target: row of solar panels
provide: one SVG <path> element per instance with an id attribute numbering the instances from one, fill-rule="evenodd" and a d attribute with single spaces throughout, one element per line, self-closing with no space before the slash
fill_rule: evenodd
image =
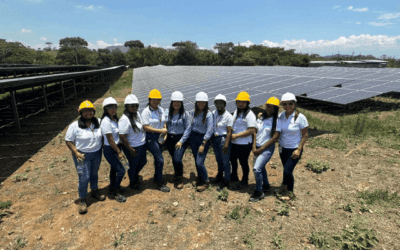
<path id="1" fill-rule="evenodd" d="M 354 68 L 343 68 L 327 67 L 315 68 L 277 67 L 235 67 L 213 66 L 157 66 L 140 68 L 133 70 L 133 94 L 137 95 L 141 103 L 147 103 L 147 97 L 150 90 L 156 88 L 160 90 L 163 96 L 162 107 L 167 108 L 170 102 L 170 96 L 173 91 L 178 90 L 182 92 L 186 99 L 184 103 L 186 110 L 193 110 L 196 92 L 205 91 L 210 98 L 209 105 L 213 110 L 213 98 L 220 93 L 226 95 L 228 100 L 227 107 L 231 112 L 235 107 L 234 100 L 240 91 L 246 91 L 250 94 L 252 101 L 252 106 L 262 105 L 269 97 L 274 96 L 278 97 L 287 92 L 291 92 L 298 96 L 343 105 L 389 92 L 400 92 L 400 70 L 396 69 Z M 146 106 L 141 104 L 141 108 Z"/>

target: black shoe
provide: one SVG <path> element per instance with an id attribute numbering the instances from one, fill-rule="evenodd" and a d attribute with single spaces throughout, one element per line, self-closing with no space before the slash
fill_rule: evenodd
<path id="1" fill-rule="evenodd" d="M 235 176 L 236 175 L 231 175 L 230 180 L 231 182 L 235 182 L 239 181 L 239 179 L 237 175 Z"/>
<path id="2" fill-rule="evenodd" d="M 245 181 L 241 181 L 241 182 L 235 185 L 235 189 L 237 190 L 241 190 L 247 187 L 248 187 L 248 183 L 247 181 L 243 182 Z"/>
<path id="3" fill-rule="evenodd" d="M 223 190 L 224 188 L 228 188 L 229 190 L 229 186 L 230 182 L 224 179 L 222 183 L 221 182 L 217 188 L 217 192 L 218 190 L 219 192 Z"/>
<path id="4" fill-rule="evenodd" d="M 113 193 L 114 195 L 115 188 L 114 187 L 110 185 L 109 187 L 108 194 L 112 195 Z"/>
<path id="5" fill-rule="evenodd" d="M 216 184 L 220 183 L 224 181 L 223 177 L 223 173 L 222 172 L 218 172 L 218 173 L 215 178 L 213 178 L 212 182 L 211 180 L 212 184 Z"/>
<path id="6" fill-rule="evenodd" d="M 135 190 L 142 190 L 142 186 L 141 183 L 136 181 L 136 182 L 130 184 L 128 187 Z"/>
<path id="7" fill-rule="evenodd" d="M 163 183 L 165 182 L 154 180 L 155 184 L 156 184 L 156 188 L 163 192 L 170 192 L 170 189 Z"/>
<path id="8" fill-rule="evenodd" d="M 257 202 L 265 197 L 264 193 L 262 192 L 264 191 L 255 191 L 249 200 L 249 202 Z"/>
<path id="9" fill-rule="evenodd" d="M 202 176 L 198 175 L 200 176 L 197 176 L 196 180 L 193 182 L 192 183 L 193 187 L 197 187 L 203 180 Z"/>
<path id="10" fill-rule="evenodd" d="M 270 185 L 262 185 L 262 191 L 265 192 L 269 192 L 271 189 Z"/>
<path id="11" fill-rule="evenodd" d="M 92 190 L 91 195 L 92 197 L 100 201 L 104 201 L 105 199 L 105 195 L 102 195 L 99 191 L 98 189 L 94 189 L 96 190 Z"/>
<path id="12" fill-rule="evenodd" d="M 114 192 L 114 193 L 113 195 L 115 200 L 121 203 L 125 202 L 126 201 L 126 197 L 124 196 L 118 191 L 119 192 Z"/>

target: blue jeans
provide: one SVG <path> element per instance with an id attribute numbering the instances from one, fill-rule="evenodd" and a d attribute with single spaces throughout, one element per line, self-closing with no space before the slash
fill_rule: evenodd
<path id="1" fill-rule="evenodd" d="M 187 143 L 185 142 L 179 150 L 175 150 L 175 146 L 179 141 L 183 135 L 183 134 L 176 135 L 170 134 L 169 133 L 166 142 L 167 149 L 173 160 L 173 164 L 176 178 L 177 177 L 182 177 L 183 175 L 183 166 L 182 161 L 184 153 L 185 152 L 187 147 Z"/>
<path id="2" fill-rule="evenodd" d="M 128 150 L 123 146 L 122 145 L 122 149 L 125 155 L 128 160 L 130 168 L 127 172 L 130 180 L 130 184 L 134 183 L 139 180 L 136 179 L 140 172 L 146 164 L 147 163 L 146 152 L 146 146 L 144 143 L 144 145 L 137 147 L 133 147 L 136 151 L 138 155 L 135 157 L 131 156 Z"/>
<path id="3" fill-rule="evenodd" d="M 280 154 L 281 161 L 284 167 L 283 180 L 282 184 L 287 186 L 288 191 L 292 191 L 293 193 L 294 185 L 294 180 L 293 171 L 296 165 L 300 159 L 302 155 L 302 151 L 300 154 L 299 158 L 295 159 L 291 158 L 292 153 L 298 148 L 290 149 L 286 148 L 282 148 L 282 152 Z"/>
<path id="4" fill-rule="evenodd" d="M 214 136 L 212 139 L 212 143 L 215 155 L 216 160 L 218 165 L 218 172 L 220 173 L 224 172 L 225 174 L 224 179 L 228 181 L 230 181 L 230 174 L 231 170 L 230 161 L 231 148 L 231 144 L 229 144 L 229 150 L 227 154 L 224 154 L 222 150 L 225 144 L 226 139 L 226 135 L 222 135 L 224 136 Z"/>
<path id="5" fill-rule="evenodd" d="M 204 164 L 205 159 L 209 149 L 210 143 L 208 140 L 204 148 L 204 152 L 202 154 L 198 153 L 199 149 L 199 147 L 203 144 L 204 136 L 206 134 L 202 134 L 195 132 L 191 132 L 190 137 L 190 145 L 195 161 L 196 168 L 198 176 L 202 176 L 202 177 L 204 181 L 208 181 L 208 173 L 206 168 Z"/>
<path id="6" fill-rule="evenodd" d="M 147 132 L 146 135 L 146 144 L 147 148 L 153 156 L 154 158 L 154 164 L 155 170 L 154 179 L 158 181 L 162 181 L 162 177 L 164 161 L 162 153 L 162 148 L 158 141 L 160 134 L 158 133 L 151 133 Z"/>
<path id="7" fill-rule="evenodd" d="M 111 166 L 110 171 L 110 187 L 113 187 L 116 191 L 120 189 L 120 185 L 125 174 L 125 170 L 118 157 L 118 155 L 111 146 L 104 145 L 103 148 L 103 152 L 104 156 L 108 162 Z M 121 145 L 118 145 L 118 147 L 121 151 Z"/>
<path id="8" fill-rule="evenodd" d="M 255 177 L 256 183 L 256 191 L 262 191 L 263 187 L 262 189 L 263 184 L 268 186 L 270 185 L 268 179 L 267 172 L 265 167 L 268 162 L 271 158 L 274 152 L 275 148 L 275 144 L 274 144 L 264 150 L 260 155 L 254 158 L 254 164 L 253 169 Z M 258 146 L 257 149 L 259 148 Z"/>
<path id="9" fill-rule="evenodd" d="M 102 155 L 102 151 L 100 148 L 100 150 L 90 153 L 82 153 L 85 155 L 84 164 L 82 170 L 83 170 L 82 175 L 78 173 L 79 179 L 79 183 L 78 187 L 79 197 L 84 199 L 87 195 L 87 190 L 89 182 L 90 182 L 90 186 L 91 190 L 99 189 L 98 188 L 98 174 L 99 168 L 101 161 Z M 72 153 L 73 160 L 78 172 L 78 163 L 76 157 Z"/>

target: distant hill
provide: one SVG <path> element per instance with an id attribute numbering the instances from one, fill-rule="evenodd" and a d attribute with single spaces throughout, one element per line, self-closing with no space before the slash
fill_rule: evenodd
<path id="1" fill-rule="evenodd" d="M 128 52 L 129 48 L 121 45 L 122 46 L 110 46 L 105 49 L 110 49 L 108 50 L 112 51 L 116 49 L 119 49 L 124 53 Z"/>

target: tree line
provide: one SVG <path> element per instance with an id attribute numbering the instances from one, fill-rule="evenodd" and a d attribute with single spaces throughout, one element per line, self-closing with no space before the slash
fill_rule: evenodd
<path id="1" fill-rule="evenodd" d="M 118 65 L 128 65 L 133 68 L 146 66 L 163 65 L 201 65 L 252 66 L 261 65 L 272 66 L 276 65 L 295 66 L 300 66 L 305 67 L 309 65 L 310 57 L 306 54 L 299 54 L 292 50 L 286 50 L 283 48 L 273 48 L 260 45 L 254 45 L 247 47 L 235 44 L 231 42 L 227 43 L 215 43 L 214 50 L 200 49 L 196 43 L 191 41 L 182 41 L 173 43 L 171 49 L 166 49 L 158 47 L 145 46 L 140 40 L 133 40 L 125 42 L 124 46 L 129 48 L 129 52 L 125 53 L 118 49 L 111 50 L 107 49 L 89 49 L 87 41 L 79 37 L 67 37 L 59 40 L 59 49 L 51 48 L 52 43 L 48 42 L 48 47 L 37 49 L 36 50 L 25 46 L 19 42 L 7 42 L 3 39 L 0 39 L 0 63 L 19 64 L 62 65 L 96 65 L 106 67 Z"/>

